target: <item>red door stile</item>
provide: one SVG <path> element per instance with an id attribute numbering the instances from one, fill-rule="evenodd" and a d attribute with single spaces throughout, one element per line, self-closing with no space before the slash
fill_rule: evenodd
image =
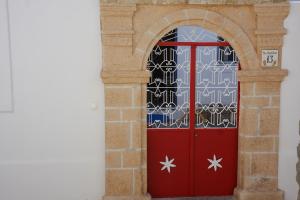
<path id="1" fill-rule="evenodd" d="M 237 122 L 239 122 L 240 117 L 239 113 L 240 115 L 240 108 L 239 110 L 240 106 L 240 88 L 241 90 L 240 85 L 240 81 L 238 81 L 238 92 L 237 107 Z M 242 70 L 241 69 L 241 65 L 239 62 L 238 67 L 238 71 Z M 239 130 L 239 123 L 237 123 L 237 130 Z"/>
<path id="2" fill-rule="evenodd" d="M 194 187 L 195 183 L 194 182 L 194 176 L 195 166 L 194 162 L 195 154 L 195 140 L 194 142 L 195 126 L 195 84 L 196 64 L 196 50 L 197 46 L 191 46 L 191 61 L 190 72 L 191 70 L 190 77 L 190 123 L 190 153 L 190 166 L 191 164 L 190 172 L 191 176 L 190 180 L 192 188 L 191 186 L 190 191 L 192 196 L 193 194 L 193 197 L 195 192 Z"/>

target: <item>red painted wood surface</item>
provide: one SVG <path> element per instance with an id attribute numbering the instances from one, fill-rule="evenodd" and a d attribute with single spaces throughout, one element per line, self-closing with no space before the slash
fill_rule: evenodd
<path id="1" fill-rule="evenodd" d="M 191 196 L 190 189 L 192 186 L 190 183 L 191 177 L 190 172 L 190 159 L 191 161 L 190 152 L 190 133 L 188 129 L 148 129 L 148 136 L 147 140 L 148 144 L 148 151 L 147 155 L 148 163 L 147 170 L 148 174 L 148 191 L 152 197 L 168 197 Z M 167 170 L 161 171 L 162 166 L 160 162 L 165 160 L 166 153 L 170 160 L 171 159 L 175 158 L 174 163 L 176 166 L 175 168 L 171 168 L 171 174 Z"/>
<path id="2" fill-rule="evenodd" d="M 195 159 L 194 157 L 195 164 L 195 174 L 194 178 L 195 182 L 194 186 L 195 188 L 194 196 L 219 196 L 232 195 L 237 183 L 237 147 L 238 143 L 237 138 L 237 128 L 232 128 L 228 129 L 195 129 Z M 213 159 L 214 154 L 217 159 L 223 158 L 220 163 L 222 167 L 217 169 L 215 172 L 213 168 L 208 169 L 210 162 L 206 159 Z"/>

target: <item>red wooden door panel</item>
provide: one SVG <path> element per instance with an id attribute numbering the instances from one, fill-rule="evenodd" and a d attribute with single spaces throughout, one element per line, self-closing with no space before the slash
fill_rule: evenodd
<path id="1" fill-rule="evenodd" d="M 237 129 L 220 129 L 208 129 L 204 130 L 198 129 L 200 130 L 196 130 L 195 143 L 195 174 L 194 178 L 195 182 L 195 196 L 205 196 L 232 195 L 233 191 L 236 186 L 237 174 Z"/>
<path id="2" fill-rule="evenodd" d="M 190 174 L 190 137 L 189 130 L 185 129 L 177 129 L 173 130 L 171 129 L 158 131 L 154 129 L 150 129 L 148 132 L 148 166 L 148 190 L 153 197 L 170 197 L 189 196 L 191 195 Z M 163 168 L 165 165 L 161 163 L 169 160 L 175 166 L 168 168 Z"/>

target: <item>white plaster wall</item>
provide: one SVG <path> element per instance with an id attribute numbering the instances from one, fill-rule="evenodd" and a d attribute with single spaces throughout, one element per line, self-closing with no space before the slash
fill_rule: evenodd
<path id="1" fill-rule="evenodd" d="M 99 0 L 9 0 L 9 9 L 12 49 L 12 67 L 14 108 L 13 112 L 0 113 L 0 200 L 99 200 L 104 192 L 104 113 L 103 86 L 102 82 L 99 78 L 100 62 L 100 47 Z M 1 6 L 6 2 L 6 0 L 1 0 Z"/>
<path id="2" fill-rule="evenodd" d="M 0 200 L 98 200 L 104 193 L 104 114 L 103 84 L 98 78 L 101 60 L 98 0 L 9 0 L 9 10 L 12 46 L 13 107 L 12 112 L 0 113 Z M 300 3 L 293 3 L 290 15 L 286 21 L 288 34 L 285 38 L 283 66 L 291 72 L 282 85 L 280 143 L 279 187 L 285 191 L 285 200 L 296 200 L 298 186 L 295 181 L 296 147 L 299 141 L 298 130 L 298 122 L 300 118 L 300 68 L 298 63 L 300 40 Z M 7 1 L 1 0 L 1 6 Z M 1 27 L 3 27 L 3 22 L 1 17 Z"/>
<path id="3" fill-rule="evenodd" d="M 289 70 L 289 75 L 282 84 L 281 109 L 280 132 L 279 166 L 279 187 L 285 191 L 285 200 L 296 200 L 297 198 L 298 186 L 296 182 L 296 170 L 297 154 L 296 149 L 299 142 L 299 131 L 300 109 L 300 67 L 299 63 L 300 31 L 300 2 L 292 2 L 291 11 L 289 16 L 285 22 L 285 27 L 287 28 L 288 32 L 284 39 L 283 58 L 283 67 Z"/>
<path id="4" fill-rule="evenodd" d="M 0 106 L 0 112 L 11 112 L 12 110 L 13 99 L 12 98 L 12 86 L 11 71 L 10 42 L 9 23 L 6 22 L 8 22 L 7 1 L 5 0 L 0 0 L 0 54 Z"/>

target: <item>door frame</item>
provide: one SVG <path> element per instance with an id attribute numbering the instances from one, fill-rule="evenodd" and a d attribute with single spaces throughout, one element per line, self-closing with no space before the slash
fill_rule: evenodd
<path id="1" fill-rule="evenodd" d="M 247 1 L 226 2 L 222 0 L 212 1 L 203 4 L 199 1 L 163 1 L 164 5 L 154 1 L 138 1 L 101 1 L 100 5 L 103 67 L 101 75 L 105 90 L 105 164 L 105 193 L 104 200 L 130 200 L 151 199 L 146 190 L 147 186 L 146 163 L 146 114 L 145 110 L 146 94 L 146 84 L 150 75 L 146 70 L 147 59 L 152 48 L 163 35 L 176 27 L 183 25 L 198 25 L 219 35 L 226 39 L 236 51 L 240 59 L 242 68 L 238 75 L 241 88 L 238 159 L 238 185 L 235 192 L 235 196 L 237 200 L 256 199 L 264 199 L 283 200 L 283 192 L 278 189 L 278 144 L 279 110 L 280 84 L 287 75 L 287 70 L 282 69 L 281 61 L 283 37 L 286 33 L 282 23 L 289 13 L 289 2 L 274 3 L 272 0 L 251 2 Z M 265 68 L 261 62 L 263 49 L 278 49 L 278 66 Z"/>

